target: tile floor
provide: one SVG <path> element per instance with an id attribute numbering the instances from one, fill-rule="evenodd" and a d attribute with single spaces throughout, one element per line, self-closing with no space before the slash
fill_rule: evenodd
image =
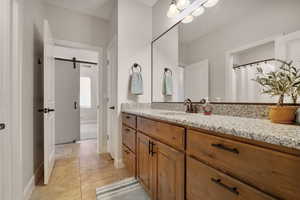
<path id="1" fill-rule="evenodd" d="M 74 144 L 61 145 L 57 146 L 56 155 L 57 158 L 50 182 L 47 186 L 41 184 L 37 186 L 32 195 L 30 200 L 96 200 L 96 188 L 127 178 L 130 176 L 125 168 L 121 169 L 114 169 L 113 162 L 108 154 L 96 154 L 96 141 L 92 140 L 90 141 L 86 141 Z"/>

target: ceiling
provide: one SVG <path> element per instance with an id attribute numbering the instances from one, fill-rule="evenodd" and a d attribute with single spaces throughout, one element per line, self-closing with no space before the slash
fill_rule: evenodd
<path id="1" fill-rule="evenodd" d="M 111 14 L 113 10 L 114 4 L 113 0 L 43 0 L 46 2 L 52 5 L 53 5 L 64 8 L 79 12 L 85 14 L 94 16 L 103 19 L 109 20 L 111 16 Z M 136 0 L 148 6 L 152 6 L 159 0 Z"/>

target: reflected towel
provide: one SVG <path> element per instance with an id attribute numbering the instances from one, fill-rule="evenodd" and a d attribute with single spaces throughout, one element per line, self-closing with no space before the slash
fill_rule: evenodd
<path id="1" fill-rule="evenodd" d="M 131 78 L 131 94 L 136 95 L 142 95 L 143 93 L 143 83 L 142 76 L 140 72 L 133 72 Z"/>
<path id="2" fill-rule="evenodd" d="M 168 96 L 172 96 L 173 94 L 173 84 L 172 75 L 167 73 L 164 73 L 163 88 L 163 92 L 162 90 L 163 95 Z"/>

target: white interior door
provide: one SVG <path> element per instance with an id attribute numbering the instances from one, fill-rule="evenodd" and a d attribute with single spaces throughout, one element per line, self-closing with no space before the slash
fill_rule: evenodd
<path id="1" fill-rule="evenodd" d="M 9 118 L 10 100 L 10 82 L 11 84 L 10 73 L 10 44 L 9 40 L 10 36 L 10 0 L 5 0 L 0 2 L 0 64 L 0 199 L 7 200 L 12 200 L 12 146 L 12 142 L 11 138 L 12 134 L 10 126 Z"/>
<path id="2" fill-rule="evenodd" d="M 56 110 L 55 115 L 55 144 L 59 144 L 70 143 L 80 140 L 80 107 L 79 109 L 80 102 L 79 98 L 80 90 L 80 66 L 77 62 L 74 69 L 74 62 L 55 60 L 55 106 Z"/>
<path id="3" fill-rule="evenodd" d="M 115 131 L 117 126 L 116 113 L 117 98 L 116 94 L 117 88 L 117 78 L 116 73 L 117 75 L 116 62 L 116 57 L 115 40 L 113 40 L 109 46 L 107 50 L 108 65 L 107 66 L 107 93 L 108 99 L 107 106 L 107 139 L 108 137 L 107 144 L 107 151 L 111 154 L 112 158 L 115 158 L 113 145 L 114 137 L 113 139 L 113 134 Z"/>
<path id="4" fill-rule="evenodd" d="M 276 58 L 278 58 L 290 62 L 288 61 L 293 61 L 294 65 L 298 68 L 300 68 L 300 31 L 296 31 L 298 32 L 291 33 L 279 38 L 280 39 L 276 40 Z"/>
<path id="5" fill-rule="evenodd" d="M 203 60 L 205 61 L 200 61 L 200 62 L 189 65 L 184 68 L 184 90 L 185 98 L 189 98 L 193 101 L 197 102 L 204 98 L 208 98 L 209 96 L 209 67 L 208 60 Z"/>
<path id="6" fill-rule="evenodd" d="M 55 107 L 55 60 L 53 56 L 54 41 L 48 21 L 44 20 L 44 71 L 43 69 L 44 74 L 44 184 L 48 184 L 55 161 L 55 111 L 54 113 Z"/>

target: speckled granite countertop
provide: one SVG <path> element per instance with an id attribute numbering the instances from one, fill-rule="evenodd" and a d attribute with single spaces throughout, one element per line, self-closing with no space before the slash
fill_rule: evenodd
<path id="1" fill-rule="evenodd" d="M 272 123 L 268 120 L 237 117 L 217 115 L 206 116 L 202 114 L 191 114 L 182 112 L 174 111 L 163 110 L 153 109 L 145 108 L 147 109 L 140 108 L 142 109 L 124 109 L 121 111 L 128 113 L 151 118 L 184 125 L 186 126 L 198 128 L 221 133 L 264 142 L 296 149 L 300 150 L 300 126 L 294 125 L 288 125 L 276 124 Z"/>

